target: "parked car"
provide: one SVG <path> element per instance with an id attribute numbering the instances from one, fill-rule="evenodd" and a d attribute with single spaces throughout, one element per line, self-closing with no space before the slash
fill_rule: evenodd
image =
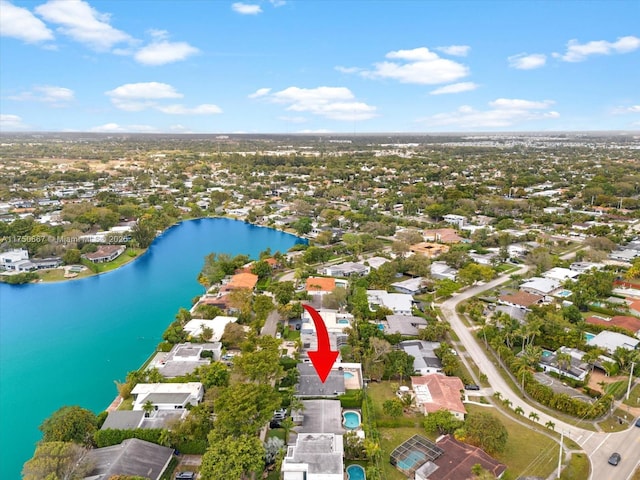
<path id="1" fill-rule="evenodd" d="M 183 472 L 176 473 L 175 480 L 194 480 L 196 475 L 194 472 L 185 471 Z"/>
<path id="2" fill-rule="evenodd" d="M 481 389 L 480 388 L 478 385 L 474 384 L 468 384 L 463 387 L 467 390 L 472 390 L 476 391 Z"/>
<path id="3" fill-rule="evenodd" d="M 636 427 L 640 427 L 640 417 L 636 420 L 635 425 Z"/>
<path id="4" fill-rule="evenodd" d="M 610 465 L 617 466 L 621 460 L 621 456 L 618 452 L 614 453 L 609 457 L 608 462 Z"/>

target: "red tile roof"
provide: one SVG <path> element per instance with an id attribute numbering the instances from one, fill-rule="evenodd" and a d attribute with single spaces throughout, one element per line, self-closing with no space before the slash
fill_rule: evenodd
<path id="1" fill-rule="evenodd" d="M 251 273 L 238 273 L 240 274 L 233 275 L 226 287 L 227 290 L 231 290 L 236 289 L 245 288 L 253 290 L 258 281 L 259 276 Z"/>
<path id="2" fill-rule="evenodd" d="M 428 229 L 424 231 L 424 239 L 429 240 L 445 243 L 459 243 L 463 240 L 454 229 L 450 228 L 443 228 L 439 229 Z"/>
<path id="3" fill-rule="evenodd" d="M 461 400 L 461 392 L 464 388 L 463 382 L 457 377 L 450 377 L 439 374 L 428 374 L 428 375 L 417 377 L 411 377 L 412 387 L 415 391 L 415 386 L 422 385 L 427 386 L 432 401 L 422 403 L 425 413 L 432 413 L 441 409 L 466 414 L 466 410 Z"/>
<path id="4" fill-rule="evenodd" d="M 330 292 L 334 291 L 336 287 L 335 278 L 321 277 L 309 277 L 306 281 L 306 291 L 323 291 Z"/>
<path id="5" fill-rule="evenodd" d="M 446 435 L 435 444 L 445 452 L 433 462 L 439 467 L 428 476 L 428 480 L 467 480 L 475 477 L 472 473 L 472 468 L 475 464 L 479 464 L 494 475 L 498 477 L 504 473 L 507 467 L 491 457 L 491 456 L 479 448 L 459 441 L 450 435 Z"/>
<path id="6" fill-rule="evenodd" d="M 499 296 L 499 300 L 503 302 L 521 306 L 525 308 L 538 303 L 544 298 L 543 296 L 530 293 L 522 291 L 515 292 L 517 293 L 506 295 Z"/>
<path id="7" fill-rule="evenodd" d="M 634 335 L 640 330 L 640 319 L 635 317 L 629 316 L 615 316 L 607 320 L 597 317 L 588 317 L 585 321 L 591 324 L 607 326 L 614 326 L 622 328 Z"/>

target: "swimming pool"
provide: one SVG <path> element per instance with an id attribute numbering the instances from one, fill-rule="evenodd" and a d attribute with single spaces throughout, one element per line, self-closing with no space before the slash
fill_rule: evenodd
<path id="1" fill-rule="evenodd" d="M 345 379 L 350 379 L 355 377 L 356 376 L 352 373 L 347 371 L 345 371 L 343 375 Z"/>
<path id="2" fill-rule="evenodd" d="M 337 324 L 342 325 L 348 325 L 349 323 L 350 322 L 346 319 L 339 319 L 338 321 L 337 319 Z"/>
<path id="3" fill-rule="evenodd" d="M 589 341 L 593 339 L 596 335 L 592 333 L 588 332 L 585 332 L 584 334 L 586 341 Z"/>
<path id="4" fill-rule="evenodd" d="M 409 453 L 405 459 L 398 461 L 397 466 L 404 470 L 411 470 L 414 466 L 424 462 L 428 457 L 422 452 L 414 450 Z"/>
<path id="5" fill-rule="evenodd" d="M 542 357 L 549 357 L 553 355 L 554 353 L 554 352 L 547 350 L 542 350 Z"/>
<path id="6" fill-rule="evenodd" d="M 347 411 L 343 413 L 343 425 L 348 429 L 355 429 L 359 427 L 361 423 L 360 413 L 356 411 Z"/>
<path id="7" fill-rule="evenodd" d="M 365 470 L 361 465 L 354 464 L 347 467 L 346 470 L 348 476 L 348 480 L 366 480 Z"/>
<path id="8" fill-rule="evenodd" d="M 564 298 L 568 297 L 572 295 L 572 292 L 569 290 L 563 290 L 557 293 L 556 292 L 556 296 L 563 298 Z"/>

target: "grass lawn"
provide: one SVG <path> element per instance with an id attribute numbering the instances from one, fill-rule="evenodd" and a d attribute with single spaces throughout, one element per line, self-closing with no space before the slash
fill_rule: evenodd
<path id="1" fill-rule="evenodd" d="M 507 465 L 508 469 L 503 480 L 513 480 L 524 474 L 531 475 L 537 475 L 545 478 L 549 476 L 557 465 L 559 446 L 554 440 L 536 431 L 535 427 L 544 430 L 544 426 L 540 425 L 533 427 L 522 425 L 494 408 L 490 409 L 474 405 L 466 405 L 468 412 L 490 412 L 498 417 L 508 430 L 509 438 L 505 451 L 493 456 L 498 460 Z M 378 427 L 382 457 L 382 466 L 387 480 L 405 480 L 405 476 L 389 463 L 390 454 L 400 444 L 415 434 L 420 434 L 435 441 L 436 435 L 427 434 L 422 425 L 422 416 L 418 414 L 411 415 L 405 414 L 398 422 L 402 425 L 395 428 L 391 427 Z M 395 397 L 394 382 L 389 382 L 372 383 L 367 387 L 369 395 L 373 402 L 373 410 L 376 422 L 388 425 L 394 420 L 383 414 L 382 403 Z"/>
<path id="2" fill-rule="evenodd" d="M 616 399 L 620 399 L 626 392 L 627 386 L 627 381 L 619 381 L 607 384 L 605 388 L 606 393 L 613 395 Z"/>
<path id="3" fill-rule="evenodd" d="M 87 269 L 81 272 L 79 272 L 77 276 L 72 278 L 64 278 L 64 268 L 57 268 L 55 269 L 44 270 L 37 272 L 43 282 L 54 282 L 72 280 L 80 278 L 87 277 L 93 275 L 93 272 Z"/>
<path id="4" fill-rule="evenodd" d="M 632 407 L 640 407 L 640 383 L 637 383 L 631 390 L 630 395 L 628 400 L 624 400 L 623 403 Z M 626 395 L 626 391 L 625 389 L 625 393 Z"/>
<path id="5" fill-rule="evenodd" d="M 509 437 L 505 450 L 500 453 L 493 455 L 497 460 L 507 465 L 508 468 L 502 480 L 513 480 L 525 474 L 547 478 L 557 465 L 559 446 L 554 440 L 526 426 L 520 424 L 496 410 L 473 405 L 465 405 L 469 412 L 489 412 L 497 416 L 508 431 Z M 540 425 L 540 429 L 545 428 Z"/>
<path id="6" fill-rule="evenodd" d="M 120 405 L 118 406 L 117 410 L 132 410 L 133 408 L 134 399 L 131 396 L 127 399 L 122 401 Z"/>
<path id="7" fill-rule="evenodd" d="M 576 454 L 573 454 L 569 463 L 565 469 L 562 472 L 560 479 L 563 480 L 581 480 L 589 478 L 590 468 L 588 457 L 585 454 L 580 453 Z"/>
<path id="8" fill-rule="evenodd" d="M 632 416 L 629 416 L 626 411 L 619 408 L 614 411 L 614 413 L 604 421 L 598 423 L 604 432 L 617 432 L 625 430 L 628 428 L 629 424 L 627 423 L 633 420 Z M 624 419 L 626 415 L 628 417 L 626 422 L 619 423 L 618 417 Z"/>

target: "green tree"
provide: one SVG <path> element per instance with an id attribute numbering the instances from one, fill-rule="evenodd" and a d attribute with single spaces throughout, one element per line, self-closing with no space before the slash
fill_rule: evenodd
<path id="1" fill-rule="evenodd" d="M 214 362 L 210 364 L 198 367 L 196 373 L 204 387 L 208 389 L 212 387 L 223 387 L 228 386 L 230 378 L 230 371 L 227 366 L 220 362 Z"/>
<path id="2" fill-rule="evenodd" d="M 155 238 L 156 234 L 156 228 L 153 224 L 152 220 L 145 216 L 139 219 L 132 229 L 131 234 L 132 239 L 135 241 L 140 248 L 146 248 L 152 243 Z"/>
<path id="3" fill-rule="evenodd" d="M 251 267 L 251 273 L 257 275 L 261 279 L 267 278 L 271 276 L 272 270 L 271 266 L 268 262 L 264 260 L 259 260 L 261 261 L 254 262 Z"/>
<path id="4" fill-rule="evenodd" d="M 395 418 L 402 416 L 403 412 L 403 403 L 397 398 L 387 400 L 383 402 L 383 411 L 385 414 Z"/>
<path id="5" fill-rule="evenodd" d="M 280 305 L 286 305 L 293 299 L 295 294 L 295 290 L 293 282 L 289 281 L 283 282 L 275 282 L 270 285 L 269 289 L 273 293 L 276 300 Z"/>
<path id="6" fill-rule="evenodd" d="M 467 417 L 464 424 L 462 436 L 462 440 L 477 446 L 491 454 L 502 452 L 506 445 L 508 438 L 508 433 L 506 429 L 499 419 L 491 414 L 483 412 L 471 412 Z"/>
<path id="7" fill-rule="evenodd" d="M 228 387 L 215 399 L 214 404 L 216 414 L 215 429 L 221 436 L 248 435 L 256 435 L 260 429 L 272 417 L 273 413 L 280 405 L 280 397 L 270 385 L 260 385 L 252 383 L 240 383 Z"/>
<path id="8" fill-rule="evenodd" d="M 78 264 L 81 262 L 81 251 L 75 248 L 72 248 L 67 250 L 64 254 L 62 258 L 63 262 L 67 265 Z"/>
<path id="9" fill-rule="evenodd" d="M 23 465 L 22 476 L 23 480 L 79 480 L 85 477 L 91 469 L 91 465 L 80 463 L 86 453 L 86 449 L 72 442 L 52 441 L 50 442 L 42 442 L 37 445 L 34 456 Z"/>
<path id="10" fill-rule="evenodd" d="M 267 384 L 282 377 L 283 373 L 283 369 L 279 362 L 280 356 L 280 341 L 270 336 L 259 337 L 256 343 L 256 350 L 245 352 L 235 360 L 235 367 L 247 380 L 255 382 Z"/>
<path id="11" fill-rule="evenodd" d="M 210 445 L 203 457 L 200 471 L 200 475 L 203 480 L 217 480 L 225 478 L 243 480 L 249 478 L 252 473 L 260 473 L 264 469 L 265 447 L 258 437 L 251 435 L 242 435 L 236 438 L 212 434 L 209 439 Z"/>
<path id="12" fill-rule="evenodd" d="M 292 225 L 298 234 L 303 235 L 310 232 L 312 229 L 312 221 L 311 219 L 307 217 L 302 217 L 304 218 L 301 218 Z"/>
<path id="13" fill-rule="evenodd" d="M 426 416 L 423 424 L 426 431 L 430 433 L 449 434 L 454 432 L 463 425 L 463 421 L 457 419 L 450 411 L 443 409 L 441 409 L 435 412 L 430 413 Z"/>
<path id="14" fill-rule="evenodd" d="M 41 424 L 39 428 L 43 434 L 43 442 L 73 442 L 85 445 L 90 445 L 93 434 L 97 427 L 97 418 L 95 414 L 89 410 L 76 406 L 64 406 L 57 410 Z"/>

